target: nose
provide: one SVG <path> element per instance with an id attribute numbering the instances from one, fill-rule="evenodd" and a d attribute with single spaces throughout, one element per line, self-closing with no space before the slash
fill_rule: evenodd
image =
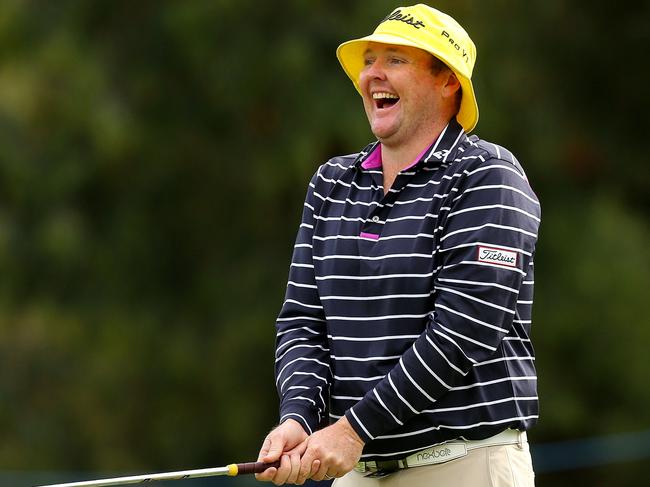
<path id="1" fill-rule="evenodd" d="M 386 80 L 386 75 L 385 70 L 382 62 L 379 58 L 368 64 L 365 65 L 360 74 L 360 81 L 381 80 Z"/>

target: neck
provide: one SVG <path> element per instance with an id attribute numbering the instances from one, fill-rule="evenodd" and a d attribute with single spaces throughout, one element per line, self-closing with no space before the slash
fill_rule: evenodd
<path id="1" fill-rule="evenodd" d="M 382 163 L 385 172 L 397 173 L 412 164 L 416 157 L 420 154 L 430 145 L 432 141 L 437 139 L 442 131 L 450 121 L 442 121 L 436 124 L 430 129 L 404 143 L 391 144 L 390 141 L 385 141 L 379 140 L 382 144 Z"/>

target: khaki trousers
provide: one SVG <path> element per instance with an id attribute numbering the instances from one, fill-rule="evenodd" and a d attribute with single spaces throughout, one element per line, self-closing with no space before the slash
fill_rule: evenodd
<path id="1" fill-rule="evenodd" d="M 367 478 L 353 470 L 333 483 L 333 487 L 470 487 L 534 487 L 534 476 L 528 442 L 520 446 L 516 444 L 484 447 L 470 450 L 466 456 L 449 461 L 445 463 L 404 469 L 382 478 Z"/>

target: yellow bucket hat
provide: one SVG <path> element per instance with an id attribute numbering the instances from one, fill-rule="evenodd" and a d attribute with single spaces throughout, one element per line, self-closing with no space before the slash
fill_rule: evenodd
<path id="1" fill-rule="evenodd" d="M 372 35 L 342 43 L 337 50 L 337 58 L 359 92 L 359 77 L 364 65 L 364 52 L 369 42 L 415 47 L 428 52 L 446 64 L 458 77 L 462 90 L 462 96 L 460 108 L 456 119 L 468 134 L 476 126 L 478 119 L 478 107 L 471 79 L 472 72 L 476 59 L 476 47 L 466 31 L 450 16 L 424 4 L 419 4 L 408 7 L 399 7 L 379 23 Z"/>

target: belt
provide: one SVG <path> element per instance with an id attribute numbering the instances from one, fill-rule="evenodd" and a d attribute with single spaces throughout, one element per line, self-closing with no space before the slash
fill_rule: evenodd
<path id="1" fill-rule="evenodd" d="M 451 440 L 417 452 L 402 459 L 386 461 L 362 461 L 357 463 L 355 471 L 369 476 L 378 477 L 386 475 L 400 469 L 442 463 L 465 456 L 470 451 L 478 448 L 514 444 L 518 444 L 523 447 L 527 440 L 526 432 L 512 429 L 507 429 L 496 435 L 482 440 Z"/>

